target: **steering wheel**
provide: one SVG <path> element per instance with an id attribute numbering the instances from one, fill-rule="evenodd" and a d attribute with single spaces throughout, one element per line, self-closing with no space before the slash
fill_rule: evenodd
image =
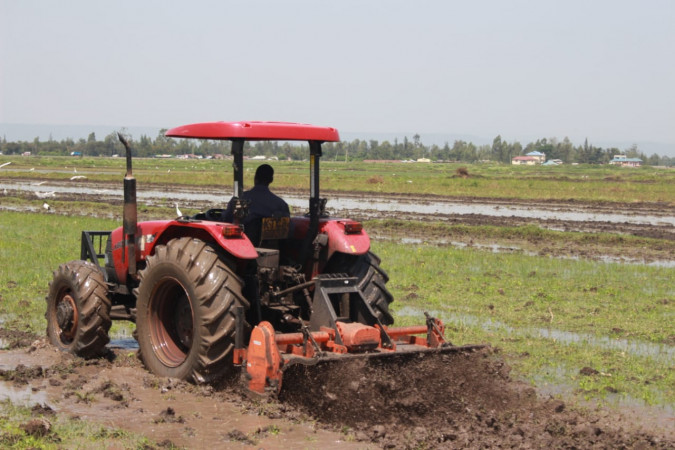
<path id="1" fill-rule="evenodd" d="M 210 209 L 204 212 L 204 219 L 210 221 L 221 221 L 225 220 L 223 218 L 226 210 L 222 208 L 213 208 L 215 209 Z"/>

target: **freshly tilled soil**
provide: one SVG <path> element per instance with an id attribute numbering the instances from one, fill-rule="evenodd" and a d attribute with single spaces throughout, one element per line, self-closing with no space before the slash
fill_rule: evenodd
<path id="1" fill-rule="evenodd" d="M 398 363 L 384 362 L 354 361 L 332 366 L 296 366 L 286 374 L 281 399 L 328 425 L 353 428 L 357 440 L 377 443 L 386 448 L 582 448 L 671 448 L 675 443 L 673 435 L 660 435 L 637 428 L 618 416 L 600 416 L 583 409 L 569 407 L 557 398 L 540 399 L 534 389 L 511 379 L 507 365 L 487 349 L 481 352 L 426 356 Z"/>
<path id="2" fill-rule="evenodd" d="M 0 367 L 15 367 L 0 371 L 1 386 L 26 388 L 47 394 L 50 403 L 33 405 L 34 417 L 46 419 L 25 424 L 30 433 L 48 432 L 48 425 L 58 414 L 105 423 L 145 435 L 162 446 L 175 446 L 187 448 L 239 444 L 261 447 L 296 446 L 329 448 L 675 448 L 675 426 L 643 428 L 619 411 L 585 409 L 569 405 L 557 398 L 541 398 L 533 388 L 512 379 L 509 368 L 491 347 L 472 352 L 399 357 L 382 360 L 354 360 L 309 366 L 295 365 L 285 371 L 282 391 L 277 399 L 245 396 L 241 381 L 218 386 L 197 386 L 184 382 L 156 377 L 148 373 L 129 350 L 112 350 L 108 357 L 85 361 L 54 350 L 44 343 L 0 353 Z"/>

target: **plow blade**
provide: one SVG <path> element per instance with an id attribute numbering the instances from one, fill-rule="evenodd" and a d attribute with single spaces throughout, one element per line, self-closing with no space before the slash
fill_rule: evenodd
<path id="1" fill-rule="evenodd" d="M 249 345 L 242 354 L 241 363 L 245 363 L 246 376 L 248 380 L 248 389 L 253 392 L 263 394 L 270 391 L 276 394 L 281 390 L 284 372 L 295 365 L 312 366 L 319 366 L 357 360 L 378 361 L 397 364 L 413 358 L 423 356 L 476 351 L 486 347 L 482 345 L 455 346 L 444 340 L 442 335 L 435 334 L 435 330 L 444 329 L 442 324 L 438 319 L 428 318 L 428 326 L 394 328 L 382 327 L 372 327 L 357 323 L 345 324 L 337 323 L 337 332 L 331 329 L 312 332 L 276 334 L 271 324 L 264 321 L 253 329 Z M 390 337 L 386 341 L 387 348 L 383 347 L 383 340 L 377 340 L 382 333 Z M 340 335 L 342 344 L 336 343 Z"/>
<path id="2" fill-rule="evenodd" d="M 389 327 L 382 324 L 358 287 L 358 279 L 338 274 L 323 274 L 314 279 L 314 297 L 311 303 L 312 311 L 308 326 L 302 321 L 300 331 L 292 333 L 277 333 L 270 322 L 262 321 L 251 331 L 248 347 L 244 347 L 244 308 L 237 309 L 234 364 L 244 366 L 250 391 L 262 394 L 270 390 L 277 393 L 281 390 L 283 374 L 289 367 L 300 364 L 310 366 L 328 362 L 335 362 L 359 359 L 369 360 L 402 359 L 417 355 L 450 353 L 474 351 L 484 347 L 480 345 L 454 346 L 445 339 L 445 329 L 443 323 L 425 313 L 426 319 L 424 326 Z"/>

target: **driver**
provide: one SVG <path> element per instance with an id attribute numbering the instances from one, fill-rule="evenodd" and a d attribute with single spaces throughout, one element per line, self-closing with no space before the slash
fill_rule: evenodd
<path id="1" fill-rule="evenodd" d="M 288 205 L 285 201 L 270 191 L 269 186 L 272 183 L 274 175 L 274 170 L 269 164 L 263 164 L 257 168 L 254 178 L 254 187 L 241 195 L 241 199 L 249 201 L 248 215 L 243 219 L 242 223 L 245 227 L 248 223 L 268 217 L 289 217 L 290 213 Z M 224 221 L 229 222 L 233 222 L 234 201 L 231 199 L 224 214 Z"/>

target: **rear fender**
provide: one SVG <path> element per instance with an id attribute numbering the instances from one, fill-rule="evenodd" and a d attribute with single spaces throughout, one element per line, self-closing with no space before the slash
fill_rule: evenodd
<path id="1" fill-rule="evenodd" d="M 148 256 L 153 254 L 155 246 L 159 244 L 164 244 L 175 238 L 190 236 L 209 242 L 223 249 L 237 259 L 251 260 L 257 258 L 257 252 L 248 238 L 243 234 L 238 238 L 224 238 L 223 233 L 223 227 L 231 224 L 216 222 L 204 221 L 186 222 L 174 220 L 170 221 L 156 221 L 142 222 L 138 224 L 136 236 L 137 252 L 136 251 L 137 262 L 145 261 Z M 111 242 L 112 256 L 117 276 L 120 283 L 125 284 L 127 280 L 128 263 L 124 243 L 123 228 L 114 229 L 111 235 Z"/>
<path id="2" fill-rule="evenodd" d="M 328 239 L 328 248 L 327 261 L 336 252 L 357 255 L 364 254 L 368 252 L 370 248 L 370 239 L 365 230 L 354 233 L 347 234 L 345 230 L 345 224 L 354 221 L 346 219 L 339 219 L 331 218 L 329 219 L 320 219 L 319 226 L 319 233 L 323 233 L 327 235 Z M 305 217 L 292 217 L 291 238 L 299 240 L 303 239 L 307 232 L 309 225 L 309 219 Z"/>
<path id="3" fill-rule="evenodd" d="M 329 260 L 333 253 L 337 252 L 356 255 L 366 254 L 370 248 L 370 239 L 364 229 L 356 233 L 351 233 L 347 234 L 345 230 L 345 223 L 353 221 L 348 220 L 337 219 L 327 221 L 320 226 L 320 232 L 324 233 L 328 235 L 328 252 L 327 259 Z"/>

